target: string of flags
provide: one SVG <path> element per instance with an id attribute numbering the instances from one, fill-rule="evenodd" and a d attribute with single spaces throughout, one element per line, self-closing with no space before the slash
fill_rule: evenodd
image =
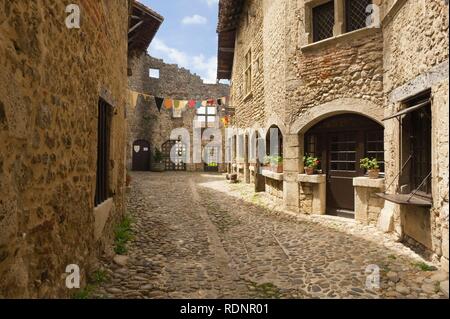
<path id="1" fill-rule="evenodd" d="M 215 106 L 223 106 L 228 105 L 229 99 L 228 97 L 223 97 L 214 99 L 212 98 L 204 100 L 197 100 L 193 99 L 189 100 L 178 100 L 176 99 L 159 97 L 138 92 L 130 90 L 130 101 L 134 109 L 136 105 L 138 96 L 143 96 L 144 99 L 154 98 L 154 100 L 159 112 L 160 112 L 163 107 L 165 110 L 172 111 L 174 118 L 181 118 L 183 113 L 187 109 L 198 109 L 202 107 Z M 231 117 L 227 114 L 220 119 L 224 126 L 228 126 L 231 122 Z"/>
<path id="2" fill-rule="evenodd" d="M 167 110 L 173 109 L 175 114 L 181 112 L 187 108 L 192 109 L 197 109 L 203 107 L 211 106 L 216 105 L 222 106 L 223 105 L 227 105 L 228 99 L 227 97 L 222 97 L 217 99 L 197 100 L 179 100 L 168 98 L 155 97 L 155 102 L 159 112 L 163 106 Z"/>

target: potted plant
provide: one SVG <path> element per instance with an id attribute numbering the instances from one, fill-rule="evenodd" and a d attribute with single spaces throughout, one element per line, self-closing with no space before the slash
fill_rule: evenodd
<path id="1" fill-rule="evenodd" d="M 365 158 L 360 160 L 360 167 L 366 170 L 370 179 L 375 179 L 379 178 L 380 168 L 379 164 L 376 158 L 368 159 L 370 158 Z"/>
<path id="2" fill-rule="evenodd" d="M 320 162 L 318 159 L 318 158 L 310 156 L 306 156 L 304 157 L 304 161 L 305 173 L 308 175 L 313 175 L 316 168 L 319 166 Z"/>
<path id="3" fill-rule="evenodd" d="M 155 172 L 161 172 L 165 171 L 165 166 L 163 162 L 163 155 L 161 151 L 157 148 L 155 148 L 155 153 L 154 151 L 153 158 L 152 171 Z"/>
<path id="4" fill-rule="evenodd" d="M 263 160 L 261 164 L 262 167 L 265 168 L 266 168 L 270 167 L 271 161 L 271 156 L 265 156 L 263 159 Z"/>
<path id="5" fill-rule="evenodd" d="M 278 173 L 283 173 L 283 157 L 279 156 L 272 156 L 270 159 L 271 169 L 273 172 Z"/>

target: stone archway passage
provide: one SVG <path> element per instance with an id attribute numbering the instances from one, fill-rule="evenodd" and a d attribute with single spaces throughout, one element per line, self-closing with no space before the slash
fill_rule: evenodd
<path id="1" fill-rule="evenodd" d="M 321 162 L 320 168 L 327 177 L 327 211 L 333 214 L 337 213 L 352 214 L 355 207 L 354 199 L 353 178 L 360 176 L 364 176 L 366 172 L 360 168 L 360 160 L 366 157 L 378 159 L 381 165 L 381 171 L 384 171 L 384 128 L 376 122 L 366 117 L 355 114 L 341 114 L 323 120 L 306 132 L 304 144 L 305 146 L 305 154 L 319 158 Z"/>
<path id="2" fill-rule="evenodd" d="M 132 170 L 135 171 L 149 171 L 150 169 L 151 153 L 150 147 L 150 143 L 148 141 L 144 140 L 138 140 L 133 143 L 132 156 Z"/>

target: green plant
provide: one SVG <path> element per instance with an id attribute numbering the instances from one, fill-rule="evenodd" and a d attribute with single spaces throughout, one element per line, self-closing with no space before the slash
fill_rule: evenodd
<path id="1" fill-rule="evenodd" d="M 270 163 L 273 165 L 279 165 L 283 163 L 283 157 L 279 156 L 271 156 L 270 159 Z"/>
<path id="2" fill-rule="evenodd" d="M 163 159 L 163 155 L 161 151 L 157 148 L 155 148 L 155 151 L 153 155 L 153 159 L 155 163 L 161 163 Z"/>
<path id="3" fill-rule="evenodd" d="M 380 168 L 378 161 L 376 158 L 371 159 L 367 158 L 365 158 L 360 160 L 360 167 L 367 170 L 375 170 Z"/>
<path id="4" fill-rule="evenodd" d="M 414 265 L 423 271 L 427 272 L 429 271 L 433 271 L 437 269 L 433 266 L 431 266 L 427 264 L 424 262 L 418 262 L 414 264 Z"/>
<path id="5" fill-rule="evenodd" d="M 91 280 L 93 283 L 98 285 L 99 284 L 106 283 L 104 282 L 108 281 L 108 275 L 106 271 L 104 270 L 96 270 L 91 276 Z"/>
<path id="6" fill-rule="evenodd" d="M 317 168 L 319 166 L 320 162 L 318 158 L 310 156 L 305 156 L 304 159 L 304 166 L 307 168 Z"/>
<path id="7" fill-rule="evenodd" d="M 263 160 L 263 165 L 267 165 L 271 163 L 271 156 L 266 155 Z"/>
<path id="8" fill-rule="evenodd" d="M 122 255 L 126 253 L 127 251 L 126 245 L 128 241 L 132 239 L 131 226 L 132 221 L 130 217 L 126 216 L 118 226 L 116 227 L 115 232 L 115 248 L 114 250 L 116 254 Z"/>
<path id="9" fill-rule="evenodd" d="M 72 299 L 91 299 L 91 296 L 94 289 L 94 286 L 89 284 L 87 286 L 78 290 L 77 291 L 77 292 L 72 295 Z"/>

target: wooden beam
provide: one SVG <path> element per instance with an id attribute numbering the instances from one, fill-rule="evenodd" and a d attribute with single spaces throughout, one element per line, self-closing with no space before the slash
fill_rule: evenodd
<path id="1" fill-rule="evenodd" d="M 228 53 L 233 53 L 236 51 L 234 50 L 236 49 L 232 48 L 219 47 L 219 51 L 221 52 Z"/>

